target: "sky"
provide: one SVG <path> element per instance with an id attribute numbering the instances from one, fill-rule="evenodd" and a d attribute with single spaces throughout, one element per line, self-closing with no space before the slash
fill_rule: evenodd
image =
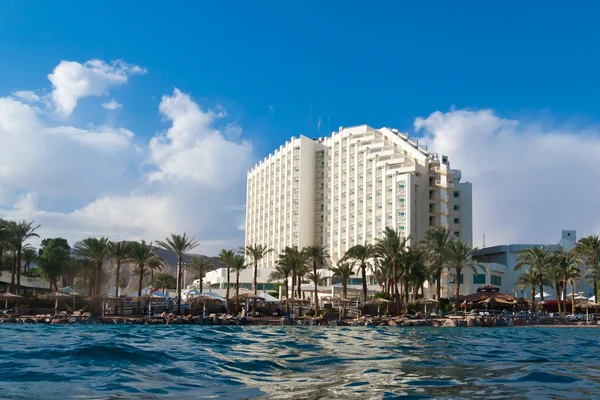
<path id="1" fill-rule="evenodd" d="M 474 217 L 474 245 L 481 247 L 484 233 L 487 245 L 514 243 L 557 243 L 563 229 L 576 229 L 579 236 L 600 232 L 600 216 L 596 206 L 600 188 L 600 71 L 599 35 L 595 21 L 600 5 L 586 0 L 573 5 L 558 1 L 504 2 L 379 2 L 377 7 L 358 1 L 250 2 L 88 2 L 66 1 L 49 4 L 17 0 L 0 2 L 0 214 L 2 218 L 35 220 L 43 237 L 65 236 L 71 243 L 84 237 L 108 235 L 112 239 L 159 240 L 171 233 L 186 232 L 200 241 L 198 252 L 209 255 L 243 244 L 246 170 L 294 135 L 323 136 L 341 126 L 366 125 L 393 127 L 427 141 L 430 150 L 449 156 L 453 168 L 462 169 L 463 180 L 473 183 Z"/>

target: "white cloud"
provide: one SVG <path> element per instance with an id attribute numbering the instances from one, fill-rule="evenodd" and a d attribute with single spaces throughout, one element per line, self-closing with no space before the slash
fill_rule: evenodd
<path id="1" fill-rule="evenodd" d="M 597 199 L 600 195 L 600 156 L 600 130 L 595 127 L 578 129 L 565 127 L 545 128 L 529 120 L 525 121 L 510 120 L 499 117 L 491 110 L 454 110 L 446 113 L 434 112 L 426 118 L 416 118 L 415 128 L 426 136 L 431 151 L 450 156 L 451 167 L 462 169 L 463 181 L 473 182 L 474 222 L 474 244 L 481 247 L 482 235 L 486 234 L 486 245 L 514 243 L 555 243 L 559 240 L 562 229 L 576 229 L 580 236 L 600 232 L 600 216 L 595 212 Z"/>
<path id="2" fill-rule="evenodd" d="M 171 233 L 186 232 L 200 240 L 199 252 L 216 255 L 220 248 L 242 245 L 244 232 L 238 229 L 244 220 L 244 209 L 239 206 L 245 199 L 245 173 L 252 163 L 252 150 L 250 144 L 239 140 L 244 130 L 234 122 L 224 123 L 222 128 L 217 125 L 227 114 L 218 104 L 213 111 L 205 111 L 185 93 L 175 90 L 172 96 L 164 96 L 158 111 L 172 126 L 158 133 L 147 143 L 135 143 L 135 133 L 125 128 L 90 124 L 84 128 L 64 125 L 52 126 L 39 110 L 13 97 L 0 99 L 0 218 L 35 220 L 41 226 L 40 233 L 43 237 L 62 236 L 72 242 L 88 236 L 107 235 L 113 239 L 152 240 L 162 239 Z M 147 157 L 146 168 L 142 168 L 143 157 Z"/>
<path id="3" fill-rule="evenodd" d="M 28 192 L 18 196 L 17 200 L 13 206 L 13 207 L 17 209 L 31 211 L 37 209 L 38 201 L 38 196 L 36 192 Z"/>
<path id="4" fill-rule="evenodd" d="M 274 112 L 274 107 L 272 105 L 268 105 L 268 107 L 272 115 Z"/>
<path id="5" fill-rule="evenodd" d="M 102 107 L 109 110 L 116 110 L 123 107 L 123 105 L 119 103 L 114 99 L 112 99 L 108 102 L 106 102 L 102 104 Z"/>
<path id="6" fill-rule="evenodd" d="M 62 115 L 67 116 L 71 115 L 77 104 L 79 99 L 89 96 L 99 96 L 106 95 L 108 87 L 122 85 L 126 83 L 129 76 L 136 74 L 145 74 L 146 70 L 138 66 L 125 63 L 119 59 L 108 64 L 100 60 L 90 60 L 83 64 L 71 61 L 61 61 L 51 74 L 47 75 L 53 86 L 52 97 L 57 111 Z"/>
<path id="7" fill-rule="evenodd" d="M 31 91 L 15 91 L 17 92 L 13 92 L 13 96 L 26 101 L 36 103 L 34 102 L 39 102 L 43 99 L 40 96 Z"/>
<path id="8" fill-rule="evenodd" d="M 149 176 L 151 181 L 179 180 L 189 180 L 214 187 L 229 185 L 237 181 L 241 169 L 246 169 L 249 165 L 252 152 L 250 144 L 246 142 L 239 143 L 227 140 L 220 131 L 212 126 L 216 119 L 225 114 L 222 112 L 204 111 L 187 95 L 175 88 L 173 96 L 163 96 L 159 109 L 163 116 L 172 121 L 172 126 L 165 132 L 158 133 L 150 142 L 151 159 L 158 169 Z M 226 125 L 226 131 L 241 134 L 241 128 L 236 125 Z"/>

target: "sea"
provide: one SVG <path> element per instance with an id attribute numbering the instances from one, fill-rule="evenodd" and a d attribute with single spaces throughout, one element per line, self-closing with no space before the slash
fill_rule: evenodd
<path id="1" fill-rule="evenodd" d="M 11 399 L 396 399 L 596 399 L 600 397 L 600 330 L 580 328 L 490 328 L 360 327 L 179 326 L 132 325 L 2 325 L 0 329 L 0 399 Z"/>

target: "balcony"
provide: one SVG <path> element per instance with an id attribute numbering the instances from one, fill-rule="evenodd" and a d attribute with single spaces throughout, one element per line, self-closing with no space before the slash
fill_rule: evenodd
<path id="1" fill-rule="evenodd" d="M 440 180 L 435 180 L 435 185 L 442 188 L 452 188 L 454 187 L 453 183 L 449 182 L 443 182 Z"/>

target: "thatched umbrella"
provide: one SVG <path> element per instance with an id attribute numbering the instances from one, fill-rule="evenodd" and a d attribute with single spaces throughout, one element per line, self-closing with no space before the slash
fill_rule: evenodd
<path id="1" fill-rule="evenodd" d="M 224 302 L 220 299 L 216 297 L 203 294 L 196 296 L 188 301 L 191 305 L 193 305 L 201 303 L 203 304 L 203 317 L 205 316 L 206 310 L 206 304 L 209 303 L 222 303 Z"/>
<path id="2" fill-rule="evenodd" d="M 57 315 L 58 307 L 58 300 L 61 299 L 71 298 L 72 296 L 71 295 L 60 292 L 54 292 L 45 294 L 39 296 L 40 299 L 50 300 L 54 299 L 55 301 L 55 315 Z"/>
<path id="3" fill-rule="evenodd" d="M 383 304 L 392 303 L 392 301 L 384 298 L 375 298 L 371 300 L 365 302 L 365 304 L 377 304 L 377 310 L 378 316 L 380 313 L 380 305 Z"/>
<path id="4" fill-rule="evenodd" d="M 102 312 L 102 317 L 104 317 L 105 312 L 105 308 L 106 302 L 110 300 L 117 301 L 119 300 L 124 301 L 124 298 L 114 296 L 110 295 L 97 295 L 93 296 L 89 296 L 84 299 L 86 301 L 92 303 L 99 302 L 103 303 L 101 308 Z M 78 295 L 75 291 L 72 295 Z M 75 305 L 75 301 L 74 299 L 74 303 Z M 75 306 L 72 307 L 75 308 Z"/>
<path id="5" fill-rule="evenodd" d="M 7 292 L 5 293 L 1 293 L 0 295 L 0 299 L 2 299 L 2 297 L 5 301 L 5 309 L 9 308 L 8 307 L 8 301 L 10 299 L 12 301 L 23 297 L 20 295 L 14 294 Z"/>
<path id="6" fill-rule="evenodd" d="M 233 296 L 232 300 L 236 299 L 236 303 L 237 305 L 239 301 L 246 302 L 246 303 L 251 300 L 264 300 L 264 298 L 259 295 L 254 295 L 253 293 L 247 292 L 249 293 L 243 293 L 237 296 Z"/>

